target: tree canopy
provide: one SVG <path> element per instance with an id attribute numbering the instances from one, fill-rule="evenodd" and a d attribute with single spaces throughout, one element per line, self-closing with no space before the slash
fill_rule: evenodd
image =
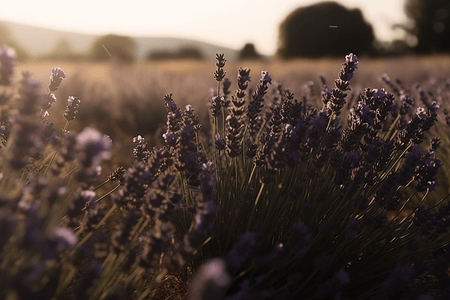
<path id="1" fill-rule="evenodd" d="M 131 37 L 117 35 L 113 34 L 109 34 L 100 37 L 95 40 L 92 45 L 90 51 L 90 55 L 93 60 L 108 60 L 114 57 L 120 61 L 125 62 L 132 62 L 135 60 L 134 55 L 134 43 Z"/>
<path id="2" fill-rule="evenodd" d="M 364 18 L 360 10 L 356 9 L 350 10 L 335 2 L 324 2 L 317 4 L 298 8 L 287 16 L 283 22 L 279 25 L 278 55 L 284 58 L 299 57 L 299 56 L 310 57 L 335 56 L 340 56 L 348 54 L 352 52 L 358 55 L 375 53 L 375 49 L 373 43 L 375 39 L 372 26 Z"/>
<path id="3" fill-rule="evenodd" d="M 417 42 L 414 48 L 415 51 L 420 53 L 443 52 L 450 52 L 450 0 L 405 0 L 405 13 L 412 23 L 403 27 L 408 33 L 416 38 Z"/>

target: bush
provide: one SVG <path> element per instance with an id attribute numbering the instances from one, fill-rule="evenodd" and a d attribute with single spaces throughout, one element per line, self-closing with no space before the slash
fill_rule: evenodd
<path id="1" fill-rule="evenodd" d="M 108 35 L 102 36 L 95 40 L 92 45 L 90 51 L 90 55 L 93 60 L 98 61 L 110 60 L 113 57 L 120 61 L 129 63 L 135 61 L 134 52 L 134 43 L 131 37 L 110 34 Z"/>
<path id="2" fill-rule="evenodd" d="M 240 60 L 251 59 L 260 59 L 260 54 L 257 52 L 255 47 L 253 43 L 248 43 L 244 45 L 244 47 L 240 50 L 239 54 L 239 58 Z"/>
<path id="3" fill-rule="evenodd" d="M 10 80 L 13 58 L 1 56 L 0 83 L 9 93 L 4 94 L 5 109 L 0 113 L 2 122 L 0 228 L 0 298 L 5 299 L 117 299 L 167 299 L 176 295 L 186 297 L 189 284 L 192 299 L 401 299 L 441 297 L 449 298 L 447 270 L 450 264 L 447 229 L 450 224 L 450 204 L 446 196 L 437 203 L 430 204 L 430 193 L 437 187 L 436 174 L 442 162 L 434 155 L 440 143 L 434 138 L 426 150 L 420 145 L 437 119 L 438 105 L 433 101 L 424 109 L 411 110 L 414 100 L 406 89 L 399 90 L 399 100 L 383 89 L 363 89 L 345 124 L 340 117 L 359 59 L 352 54 L 346 56 L 333 88 L 324 83 L 320 97 L 324 103 L 321 110 L 314 109 L 305 101 L 298 101 L 288 89 L 276 84 L 265 70 L 247 104 L 250 69 L 239 69 L 235 94 L 231 95 L 229 79 L 225 78 L 225 58 L 218 54 L 214 76 L 219 86 L 210 104 L 212 144 L 202 133 L 199 120 L 190 104 L 182 111 L 169 93 L 164 99 L 167 116 L 163 147 L 149 149 L 146 140 L 139 135 L 133 138 L 132 162 L 127 169 L 119 167 L 102 182 L 101 168 L 111 157 L 111 140 L 95 129 L 87 128 L 78 134 L 68 131 L 83 102 L 76 97 L 69 96 L 64 114 L 66 125 L 59 131 L 48 120 L 48 111 L 55 100 L 53 93 L 67 76 L 58 68 L 53 69 L 47 95 L 40 95 L 41 85 L 25 72 L 17 86 Z M 395 85 L 385 76 L 384 81 Z"/>

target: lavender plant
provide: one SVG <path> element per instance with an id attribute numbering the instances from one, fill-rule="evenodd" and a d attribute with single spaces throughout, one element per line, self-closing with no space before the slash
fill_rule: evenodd
<path id="1" fill-rule="evenodd" d="M 347 55 L 332 89 L 324 81 L 321 95 L 315 95 L 312 82 L 305 85 L 306 95 L 299 102 L 292 93 L 263 70 L 253 92 L 249 89 L 250 69 L 239 68 L 235 92 L 231 95 L 232 80 L 226 76 L 224 55 L 218 55 L 214 77 L 217 83 L 210 100 L 211 132 L 204 132 L 193 106 L 179 108 L 172 94 L 164 96 L 167 119 L 163 138 L 166 145 L 151 149 L 143 136 L 133 137 L 132 161 L 127 168 L 117 167 L 108 177 L 102 174 L 103 163 L 111 159 L 112 140 L 95 129 L 87 128 L 77 134 L 69 130 L 84 102 L 70 95 L 62 117 L 66 120 L 64 128 L 58 129 L 49 122 L 49 111 L 56 98 L 53 93 L 67 76 L 60 68 L 52 69 L 48 93 L 41 94 L 41 84 L 26 72 L 17 83 L 14 79 L 14 51 L 3 47 L 0 51 L 1 138 L 0 192 L 0 299 L 168 299 L 177 297 L 196 299 L 447 299 L 449 295 L 449 227 L 450 207 L 447 197 L 436 200 L 431 192 L 440 188 L 437 176 L 442 163 L 435 155 L 442 147 L 437 137 L 430 139 L 428 148 L 424 147 L 435 123 L 445 121 L 439 113 L 439 104 L 422 86 L 416 90 L 425 108 L 415 107 L 414 95 L 384 75 L 383 80 L 394 92 L 370 88 L 361 90 L 345 121 L 341 120 L 358 62 L 356 55 Z M 319 98 L 324 103 L 320 110 L 312 106 Z"/>
<path id="2" fill-rule="evenodd" d="M 344 105 L 358 62 L 356 55 L 350 53 L 347 57 L 332 90 L 325 85 L 322 91 L 323 109 L 317 110 L 305 101 L 298 101 L 290 91 L 279 84 L 270 99 L 265 93 L 272 80 L 267 71 L 263 73 L 245 113 L 239 119 L 235 117 L 236 106 L 230 106 L 227 113 L 226 138 L 227 152 L 221 152 L 220 127 L 213 128 L 216 138 L 215 145 L 208 152 L 216 167 L 215 203 L 220 207 L 214 222 L 224 231 L 211 234 L 211 238 L 199 253 L 204 259 L 222 257 L 227 265 L 221 276 L 233 276 L 224 299 L 405 299 L 432 298 L 445 299 L 449 292 L 444 282 L 448 281 L 448 261 L 437 272 L 433 268 L 437 253 L 445 254 L 448 247 L 447 222 L 443 221 L 439 229 L 430 223 L 428 232 L 419 217 L 425 212 L 438 215 L 446 220 L 447 197 L 436 203 L 429 204 L 429 193 L 437 187 L 437 172 L 442 163 L 436 156 L 434 146 L 427 150 L 420 145 L 437 120 L 438 102 L 429 103 L 426 109 L 420 108 L 409 115 L 406 111 L 413 98 L 400 97 L 403 109 L 399 114 L 395 97 L 383 89 L 364 89 L 348 115 L 347 123 L 340 120 L 340 111 Z M 218 287 L 216 292 L 206 290 L 195 299 L 207 299 L 221 293 L 224 287 Z M 433 223 L 431 215 L 424 218 L 423 222 Z M 242 76 L 239 72 L 237 93 L 242 90 L 239 83 Z M 204 277 L 205 268 L 197 277 Z"/>

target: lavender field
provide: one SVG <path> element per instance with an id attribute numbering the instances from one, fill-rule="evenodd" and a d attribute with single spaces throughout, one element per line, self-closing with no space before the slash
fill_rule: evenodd
<path id="1" fill-rule="evenodd" d="M 228 61 L 220 53 L 211 61 L 175 61 L 128 65 L 117 62 L 74 64 L 64 62 L 16 63 L 13 50 L 3 47 L 0 53 L 0 299 L 396 299 L 450 299 L 450 167 L 450 56 L 418 56 L 371 59 L 350 54 L 339 59 L 272 61 Z"/>

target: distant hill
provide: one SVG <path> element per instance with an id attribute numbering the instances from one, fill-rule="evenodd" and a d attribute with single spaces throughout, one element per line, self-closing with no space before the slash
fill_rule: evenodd
<path id="1" fill-rule="evenodd" d="M 100 35 L 94 35 L 71 32 L 62 31 L 32 26 L 6 21 L 0 21 L 0 24 L 7 28 L 10 33 L 12 38 L 28 52 L 33 57 L 37 57 L 46 55 L 53 51 L 58 43 L 64 40 L 69 43 L 74 52 L 81 53 L 88 51 L 92 43 Z M 216 53 L 224 53 L 228 60 L 236 60 L 238 57 L 238 50 L 223 47 L 212 44 L 194 40 L 178 38 L 152 37 L 133 37 L 135 44 L 135 56 L 137 60 L 144 60 L 149 52 L 157 50 L 162 50 L 175 51 L 182 47 L 189 47 L 193 46 L 199 48 L 202 52 L 205 58 L 214 59 Z"/>

